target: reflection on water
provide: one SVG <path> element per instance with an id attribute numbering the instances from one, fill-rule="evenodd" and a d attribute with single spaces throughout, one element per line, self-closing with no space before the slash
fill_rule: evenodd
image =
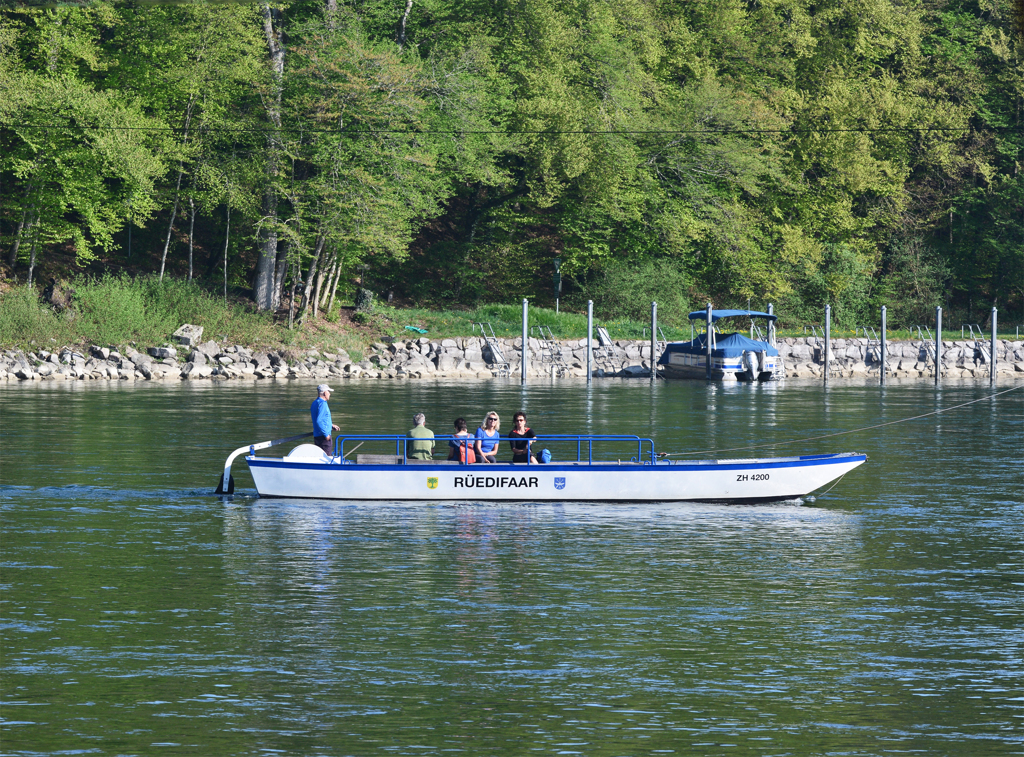
<path id="1" fill-rule="evenodd" d="M 210 496 L 224 455 L 239 444 L 304 431 L 313 387 L 300 385 L 72 386 L 0 387 L 2 548 L 2 742 L 4 754 L 251 753 L 546 753 L 615 754 L 729 751 L 760 754 L 1019 753 L 1024 746 L 1021 724 L 1021 528 L 1024 523 L 1020 445 L 1024 433 L 1024 403 L 1014 392 L 957 414 L 779 452 L 865 451 L 871 459 L 813 505 L 529 505 L 363 504 Z M 348 430 L 400 433 L 419 409 L 438 432 L 458 414 L 472 419 L 495 407 L 504 418 L 526 405 L 532 427 L 555 433 L 638 433 L 673 451 L 729 448 L 882 423 L 986 395 L 987 385 L 819 386 L 810 383 L 753 387 L 611 381 L 585 385 L 346 383 L 332 399 L 335 417 Z M 39 429 L 59 429 L 59 442 L 49 443 Z"/>

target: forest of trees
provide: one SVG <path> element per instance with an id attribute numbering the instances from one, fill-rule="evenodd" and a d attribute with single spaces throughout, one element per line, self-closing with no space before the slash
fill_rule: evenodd
<path id="1" fill-rule="evenodd" d="M 92 4 L 0 10 L 0 245 L 8 274 L 23 283 L 58 265 L 195 279 L 204 286 L 247 292 L 258 309 L 277 309 L 285 299 L 325 304 L 335 288 L 349 297 L 354 280 L 404 301 L 449 307 L 529 298 L 551 304 L 554 258 L 561 259 L 565 303 L 622 301 L 615 292 L 646 293 L 673 282 L 691 303 L 764 304 L 813 317 L 829 302 L 839 322 L 851 323 L 887 303 L 894 322 L 922 322 L 939 303 L 963 319 L 982 323 L 993 304 L 1012 322 L 1024 322 L 1024 58 L 1010 0 L 316 0 L 268 3 Z"/>

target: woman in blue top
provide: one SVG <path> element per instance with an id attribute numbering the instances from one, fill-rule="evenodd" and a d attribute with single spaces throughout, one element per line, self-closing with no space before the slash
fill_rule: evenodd
<path id="1" fill-rule="evenodd" d="M 500 418 L 496 412 L 492 411 L 485 416 L 482 426 L 476 430 L 475 439 L 475 449 L 478 463 L 496 463 L 496 457 L 498 449 L 500 436 Z"/>

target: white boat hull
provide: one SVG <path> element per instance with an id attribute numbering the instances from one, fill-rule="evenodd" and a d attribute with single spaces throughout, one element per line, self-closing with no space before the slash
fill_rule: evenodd
<path id="1" fill-rule="evenodd" d="M 688 462 L 626 463 L 554 463 L 545 465 L 509 464 L 475 465 L 435 463 L 384 465 L 358 464 L 333 458 L 271 458 L 252 455 L 245 457 L 260 496 L 346 500 L 564 502 L 568 501 L 619 502 L 697 501 L 746 502 L 793 499 L 815 492 L 865 462 L 866 455 L 845 453 L 802 457 Z"/>
<path id="2" fill-rule="evenodd" d="M 746 356 L 728 358 L 712 357 L 710 379 L 716 381 L 768 381 L 785 376 L 782 358 L 778 356 L 765 355 L 759 364 Z M 706 369 L 706 355 L 673 352 L 669 353 L 667 362 L 661 364 L 661 374 L 667 378 L 698 379 L 710 378 Z M 757 365 L 758 370 L 752 370 L 752 365 Z"/>

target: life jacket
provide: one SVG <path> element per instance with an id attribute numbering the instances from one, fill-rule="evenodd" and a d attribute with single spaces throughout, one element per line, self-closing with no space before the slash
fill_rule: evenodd
<path id="1" fill-rule="evenodd" d="M 475 441 L 475 437 L 460 437 L 454 441 L 459 442 L 458 453 L 458 458 L 460 462 L 472 464 L 476 463 L 476 455 L 474 447 Z"/>

